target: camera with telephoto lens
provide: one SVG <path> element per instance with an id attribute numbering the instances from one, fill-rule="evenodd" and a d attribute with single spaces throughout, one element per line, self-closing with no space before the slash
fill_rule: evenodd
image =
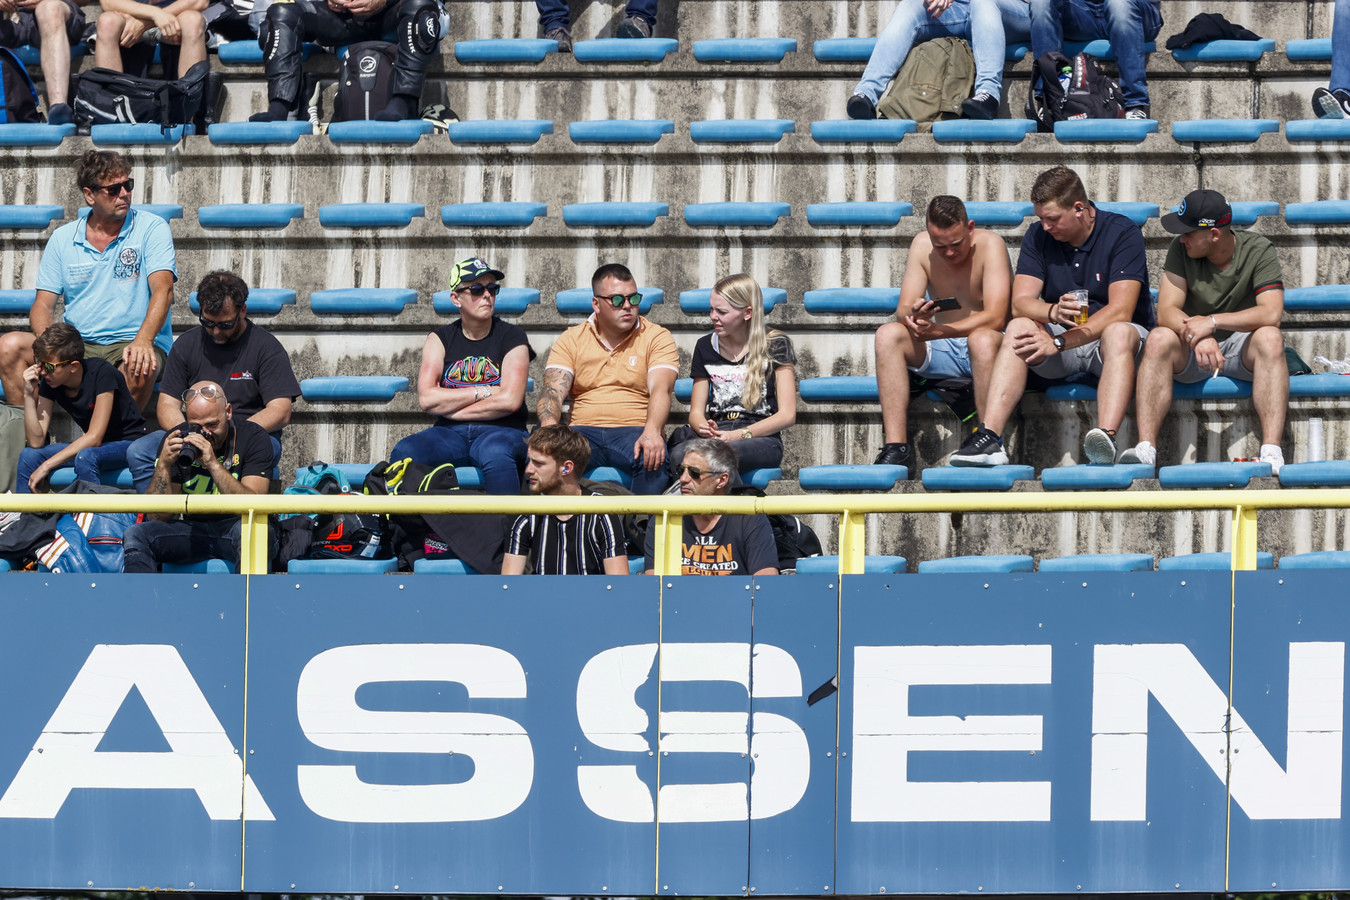
<path id="1" fill-rule="evenodd" d="M 199 448 L 192 444 L 185 441 L 180 450 L 176 465 L 181 468 L 188 468 L 197 462 L 200 454 Z M 199 425 L 190 423 L 184 423 L 178 429 L 181 434 L 203 434 L 203 428 Z"/>

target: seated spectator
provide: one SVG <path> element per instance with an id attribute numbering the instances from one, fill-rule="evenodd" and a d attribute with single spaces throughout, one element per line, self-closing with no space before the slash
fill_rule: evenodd
<path id="1" fill-rule="evenodd" d="M 906 262 L 895 320 L 879 327 L 875 339 L 876 370 L 885 442 L 874 464 L 905 466 L 910 478 L 917 466 L 908 436 L 908 412 L 914 376 L 947 389 L 971 390 L 972 370 L 967 337 L 978 331 L 985 342 L 995 342 L 986 353 L 993 352 L 1008 316 L 1011 273 L 1005 240 L 969 220 L 963 201 L 953 196 L 938 195 L 929 202 L 925 230 L 913 237 Z M 975 409 L 983 411 L 988 387 L 986 381 L 974 384 Z M 952 297 L 958 306 L 942 312 L 937 301 Z"/>
<path id="2" fill-rule="evenodd" d="M 1350 118 L 1350 0 L 1335 0 L 1331 40 L 1332 56 L 1329 86 L 1315 89 L 1312 100 L 1314 111 L 1319 118 Z"/>
<path id="3" fill-rule="evenodd" d="M 642 299 L 631 272 L 623 265 L 611 264 L 600 267 L 593 276 L 593 315 L 584 323 L 567 329 L 552 346 L 544 375 L 545 383 L 535 410 L 541 425 L 557 424 L 562 418 L 564 404 L 571 398 L 570 424 L 591 443 L 593 465 L 614 467 L 631 474 L 634 494 L 660 494 L 668 483 L 664 429 L 668 418 L 673 387 L 678 370 L 678 352 L 670 332 L 637 313 Z"/>
<path id="4" fill-rule="evenodd" d="M 156 408 L 159 429 L 136 441 L 127 453 L 127 463 L 138 491 L 146 492 L 165 433 L 185 421 L 180 397 L 190 384 L 205 380 L 221 384 L 234 414 L 267 430 L 274 452 L 273 467 L 280 463 L 282 430 L 290 422 L 293 400 L 301 394 L 288 356 L 276 337 L 247 318 L 248 285 L 234 273 L 217 269 L 203 278 L 197 288 L 200 325 L 179 336 L 172 346 L 165 367 Z"/>
<path id="5" fill-rule="evenodd" d="M 433 0 L 295 0 L 270 4 L 258 38 L 265 55 L 264 71 L 268 84 L 268 110 L 252 115 L 251 121 L 277 121 L 293 118 L 299 106 L 303 79 L 302 46 L 306 40 L 332 46 L 382 39 L 391 34 L 398 49 L 391 79 L 392 96 L 387 106 L 372 118 L 382 121 L 399 121 L 418 117 L 425 73 L 438 54 L 441 35 L 440 6 Z"/>
<path id="6" fill-rule="evenodd" d="M 682 558 L 680 575 L 779 575 L 777 549 L 771 525 L 765 515 L 684 514 L 682 518 Z M 681 496 L 723 496 L 729 493 L 736 460 L 730 444 L 712 439 L 695 439 L 686 445 L 683 463 L 678 467 Z M 654 574 L 655 515 L 649 521 L 645 544 L 645 574 Z"/>
<path id="7" fill-rule="evenodd" d="M 570 30 L 570 0 L 535 0 L 538 10 L 540 25 L 546 39 L 558 41 L 559 53 L 571 53 L 573 49 L 573 37 Z M 615 36 L 619 38 L 650 38 L 656 23 L 659 0 L 627 0 L 625 13 L 616 30 Z"/>
<path id="8" fill-rule="evenodd" d="M 97 38 L 95 42 L 95 62 L 97 66 L 120 72 L 124 70 L 122 51 L 134 47 L 143 40 L 175 46 L 177 50 L 177 77 L 182 78 L 193 65 L 206 60 L 206 23 L 202 14 L 208 5 L 206 0 L 162 0 L 158 3 L 147 0 L 101 0 L 102 12 L 97 20 Z M 167 72 L 171 63 L 165 66 Z"/>
<path id="9" fill-rule="evenodd" d="M 1120 87 L 1127 119 L 1150 119 L 1150 102 L 1147 84 L 1145 43 L 1155 39 L 1163 23 L 1159 0 L 1029 0 L 1032 51 L 1034 59 L 1049 51 L 1062 51 L 1065 39 L 1076 41 L 1108 39 L 1115 55 L 1120 77 Z"/>
<path id="10" fill-rule="evenodd" d="M 265 494 L 269 492 L 273 453 L 268 433 L 260 426 L 247 420 L 234 420 L 222 386 L 213 382 L 199 381 L 181 395 L 186 422 L 168 433 L 162 443 L 147 495 L 208 494 Z M 183 518 L 146 513 L 146 521 L 129 527 L 124 535 L 125 573 L 155 573 L 163 563 L 192 563 L 214 558 L 239 561 L 241 520 L 237 514 L 199 515 Z"/>
<path id="11" fill-rule="evenodd" d="M 73 114 L 68 102 L 72 47 L 82 41 L 85 28 L 85 12 L 72 0 L 0 0 L 0 47 L 14 49 L 26 45 L 39 46 L 40 61 L 47 98 L 47 120 L 49 124 L 65 124 L 72 121 Z"/>
<path id="12" fill-rule="evenodd" d="M 914 45 L 940 37 L 958 37 L 970 42 L 975 62 L 976 76 L 973 95 L 962 103 L 962 116 L 975 119 L 993 119 L 999 110 L 1007 43 L 1027 40 L 1030 33 L 1030 21 L 1026 0 L 901 0 L 878 39 L 863 75 L 847 105 L 847 114 L 854 119 L 876 119 L 876 105 L 885 89 L 900 69 Z"/>
<path id="13" fill-rule="evenodd" d="M 32 343 L 36 362 L 24 372 L 24 422 L 28 446 L 19 453 L 16 492 L 25 493 L 45 490 L 51 472 L 72 462 L 77 479 L 99 484 L 101 471 L 120 469 L 126 464 L 126 454 L 134 439 L 145 434 L 146 424 L 119 371 L 100 358 L 85 358 L 83 338 L 72 325 L 55 322 Z M 84 433 L 71 442 L 47 443 L 53 403 L 65 410 Z"/>
<path id="14" fill-rule="evenodd" d="M 950 460 L 951 465 L 990 466 L 1008 463 L 1001 436 L 1026 387 L 1029 371 L 1052 381 L 1086 375 L 1098 378 L 1097 426 L 1087 433 L 1083 447 L 1089 463 L 1108 464 L 1115 462 L 1115 436 L 1133 392 L 1136 359 L 1155 320 L 1149 294 L 1144 241 L 1139 228 L 1125 216 L 1099 209 L 1088 200 L 1083 184 L 1074 171 L 1061 165 L 1041 173 L 1033 184 L 1031 198 L 1038 221 L 1029 227 L 1021 244 L 1010 300 L 1014 317 L 1000 342 L 972 335 L 970 342 L 974 380 L 988 385 L 982 423 Z M 1081 304 L 1075 291 L 1086 291 L 1087 318 L 1080 320 Z"/>
<path id="15" fill-rule="evenodd" d="M 475 257 L 458 261 L 451 275 L 451 300 L 460 312 L 460 320 L 431 332 L 424 344 L 418 378 L 418 399 L 421 410 L 438 416 L 434 426 L 399 440 L 390 457 L 394 460 L 409 458 L 432 467 L 447 462 L 480 468 L 485 490 L 493 494 L 518 494 L 526 455 L 525 448 L 527 409 L 524 401 L 530 362 L 535 356 L 524 330 L 493 315 L 503 273 Z"/>
<path id="16" fill-rule="evenodd" d="M 762 291 L 752 276 L 741 274 L 722 278 L 712 290 L 709 308 L 714 331 L 697 340 L 690 365 L 693 384 L 688 425 L 676 429 L 668 439 L 670 461 L 678 465 L 688 442 L 698 436 L 728 442 L 735 454 L 740 472 L 780 466 L 783 456 L 782 430 L 794 424 L 796 417 L 795 351 L 789 338 L 780 331 L 765 331 Z"/>
<path id="17" fill-rule="evenodd" d="M 1253 383 L 1253 401 L 1263 434 L 1259 460 L 1270 463 L 1275 475 L 1284 464 L 1281 443 L 1289 395 L 1289 376 L 1281 330 L 1284 296 L 1281 267 L 1274 247 L 1267 238 L 1249 231 L 1234 231 L 1231 226 L 1231 209 L 1224 196 L 1213 190 L 1196 190 L 1187 195 L 1177 212 L 1162 216 L 1163 228 L 1176 235 L 1169 248 L 1158 298 L 1158 326 L 1149 334 L 1139 368 L 1136 395 L 1139 444 L 1121 454 L 1121 461 L 1156 465 L 1156 440 L 1172 399 L 1173 382 L 1194 383 L 1220 374 Z"/>
<path id="18" fill-rule="evenodd" d="M 533 560 L 534 573 L 549 575 L 594 574 L 627 575 L 629 570 L 625 549 L 625 532 L 619 516 L 612 514 L 540 514 L 518 515 L 511 529 L 501 571 L 503 575 L 524 574 L 528 560 Z M 584 493 L 578 481 L 590 458 L 589 442 L 564 424 L 539 427 L 529 438 L 526 477 L 530 493 L 548 496 L 580 496 Z"/>

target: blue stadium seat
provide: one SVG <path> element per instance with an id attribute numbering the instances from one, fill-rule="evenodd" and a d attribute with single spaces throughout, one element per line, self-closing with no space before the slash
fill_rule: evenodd
<path id="1" fill-rule="evenodd" d="M 413 561 L 413 573 L 418 574 L 473 575 L 482 574 L 459 558 L 423 558 Z"/>
<path id="2" fill-rule="evenodd" d="M 673 134 L 675 130 L 674 122 L 670 120 L 655 119 L 653 120 L 613 120 L 579 121 L 568 124 L 569 139 L 578 144 L 657 144 L 664 134 Z"/>
<path id="3" fill-rule="evenodd" d="M 0 228 L 29 229 L 40 230 L 45 229 L 54 222 L 64 217 L 65 211 L 63 206 L 54 204 L 15 204 L 13 205 L 0 205 Z"/>
<path id="4" fill-rule="evenodd" d="M 678 378 L 674 384 L 673 393 L 676 399 L 684 403 L 691 401 L 693 380 L 692 378 Z"/>
<path id="5" fill-rule="evenodd" d="M 417 143 L 422 136 L 433 132 L 434 126 L 432 122 L 422 119 L 409 119 L 392 122 L 356 120 L 329 123 L 326 134 L 334 144 L 375 144 L 409 146 Z"/>
<path id="6" fill-rule="evenodd" d="M 1242 227 L 1249 227 L 1255 224 L 1257 219 L 1262 216 L 1279 216 L 1280 206 L 1277 201 L 1231 201 L 1230 205 L 1232 212 L 1232 225 Z M 1289 293 L 1286 288 L 1286 309 Z"/>
<path id="7" fill-rule="evenodd" d="M 284 228 L 295 218 L 304 218 L 304 205 L 297 203 L 241 203 L 203 206 L 198 208 L 198 221 L 204 228 Z"/>
<path id="8" fill-rule="evenodd" d="M 1252 383 L 1220 375 L 1192 383 L 1174 383 L 1173 392 L 1174 399 L 1242 399 L 1251 397 Z"/>
<path id="9" fill-rule="evenodd" d="M 195 128 L 192 124 L 174 126 L 164 130 L 158 125 L 152 123 L 120 124 L 98 124 L 91 126 L 90 137 L 95 146 L 113 145 L 118 146 L 166 146 L 176 144 L 186 136 L 195 135 Z"/>
<path id="10" fill-rule="evenodd" d="M 370 574 L 391 574 L 397 572 L 398 561 L 392 558 L 388 559 L 292 559 L 287 565 L 288 574 L 326 574 L 347 575 Z"/>
<path id="11" fill-rule="evenodd" d="M 590 315 L 593 310 L 592 300 L 593 296 L 593 289 L 589 287 L 581 287 L 558 292 L 555 296 L 555 307 L 565 315 Z M 639 312 L 646 316 L 653 306 L 664 302 L 664 290 L 648 286 L 639 286 L 638 292 L 642 294 L 642 299 L 639 305 Z"/>
<path id="12" fill-rule="evenodd" d="M 317 315 L 396 315 L 409 305 L 415 305 L 418 301 L 418 293 L 415 289 L 403 288 L 345 288 L 311 292 L 309 299 L 310 310 Z"/>
<path id="13" fill-rule="evenodd" d="M 498 316 L 514 316 L 523 314 L 528 306 L 539 304 L 541 295 L 539 289 L 525 288 L 503 288 L 496 299 L 494 310 Z M 438 313 L 444 315 L 458 315 L 458 310 L 451 301 L 451 290 L 436 292 L 433 296 L 433 309 Z"/>
<path id="14" fill-rule="evenodd" d="M 165 563 L 161 565 L 162 572 L 168 574 L 237 574 L 237 564 L 232 561 L 215 558 L 211 558 L 191 563 Z"/>
<path id="15" fill-rule="evenodd" d="M 1350 119 L 1322 119 L 1288 120 L 1285 124 L 1286 139 L 1291 143 L 1329 141 L 1344 141 L 1350 138 Z"/>
<path id="16" fill-rule="evenodd" d="M 907 559 L 901 556 L 885 555 L 865 555 L 864 560 L 864 574 L 902 574 L 906 571 Z M 800 558 L 797 562 L 796 571 L 798 575 L 811 574 L 839 575 L 839 557 L 834 554 Z"/>
<path id="17" fill-rule="evenodd" d="M 679 304 L 682 312 L 689 315 L 708 314 L 710 310 L 710 299 L 711 289 L 696 289 L 681 292 L 679 296 Z M 787 293 L 785 289 L 761 286 L 761 292 L 765 313 L 771 312 L 776 305 L 786 303 Z"/>
<path id="18" fill-rule="evenodd" d="M 481 470 L 476 467 L 464 465 L 455 467 L 458 486 L 464 488 L 482 489 L 483 485 Z"/>
<path id="19" fill-rule="evenodd" d="M 1350 285 L 1341 284 L 1317 285 L 1285 289 L 1285 311 L 1325 311 L 1350 309 Z"/>
<path id="20" fill-rule="evenodd" d="M 1135 225 L 1141 227 L 1151 218 L 1157 218 L 1159 214 L 1159 205 L 1143 202 L 1119 201 L 1094 201 L 1095 205 L 1102 209 L 1125 216 L 1131 220 Z"/>
<path id="21" fill-rule="evenodd" d="M 1281 469 L 1278 477 L 1282 486 L 1311 488 L 1330 487 L 1350 487 L 1350 460 L 1328 460 L 1315 462 L 1292 463 L 1284 465 Z"/>
<path id="22" fill-rule="evenodd" d="M 297 291 L 288 289 L 250 288 L 248 293 L 247 308 L 250 317 L 259 316 L 269 316 L 277 314 L 283 306 L 295 305 L 297 301 Z M 189 293 L 189 308 L 195 314 L 200 314 L 200 305 L 197 298 L 197 291 Z"/>
<path id="23" fill-rule="evenodd" d="M 1153 571 L 1154 559 L 1151 554 L 1137 553 L 1108 553 L 1104 554 L 1082 554 L 1045 559 L 1040 562 L 1039 571 L 1045 573 L 1128 572 Z"/>
<path id="24" fill-rule="evenodd" d="M 743 483 L 762 490 L 766 490 L 770 482 L 782 479 L 782 468 L 774 467 L 748 470 L 740 476 Z"/>
<path id="25" fill-rule="evenodd" d="M 822 465 L 803 467 L 798 470 L 798 481 L 801 489 L 811 491 L 889 491 L 900 481 L 905 479 L 906 467 L 896 465 L 863 465 Z"/>
<path id="26" fill-rule="evenodd" d="M 1158 482 L 1163 489 L 1214 488 L 1236 488 L 1245 487 L 1253 477 L 1269 477 L 1271 473 L 1271 464 L 1263 462 L 1205 462 L 1160 467 L 1158 471 Z"/>
<path id="27" fill-rule="evenodd" d="M 1345 224 L 1350 223 L 1350 201 L 1342 200 L 1320 200 L 1307 202 L 1289 203 L 1285 204 L 1285 220 L 1290 226 Z"/>
<path id="28" fill-rule="evenodd" d="M 32 289 L 0 289 L 0 315 L 28 315 L 36 296 L 36 291 Z"/>
<path id="29" fill-rule="evenodd" d="M 1036 124 L 1034 120 L 1018 118 L 979 120 L 971 119 L 957 119 L 934 122 L 932 129 L 933 139 L 939 143 L 970 142 L 1003 143 L 1020 143 L 1027 135 L 1036 131 Z"/>
<path id="30" fill-rule="evenodd" d="M 123 467 L 119 469 L 100 471 L 100 482 L 104 485 L 133 490 L 135 486 L 129 469 Z M 76 480 L 74 466 L 67 465 L 52 471 L 48 482 L 53 489 L 61 489 L 71 484 Z"/>
<path id="31" fill-rule="evenodd" d="M 1081 52 L 1094 56 L 1101 60 L 1115 61 L 1115 57 L 1113 49 L 1108 39 L 1096 39 L 1089 41 L 1065 41 L 1063 47 L 1064 54 L 1071 58 Z M 1151 54 L 1156 52 L 1156 42 L 1148 41 L 1144 44 L 1145 54 Z"/>
<path id="32" fill-rule="evenodd" d="M 875 376 L 820 376 L 799 380 L 798 391 L 802 400 L 816 403 L 863 402 L 874 403 L 879 402 L 877 382 Z"/>
<path id="33" fill-rule="evenodd" d="M 1277 43 L 1272 39 L 1263 38 L 1255 41 L 1222 39 L 1196 43 L 1186 48 L 1181 48 L 1171 51 L 1174 59 L 1179 62 L 1258 62 L 1266 52 L 1274 52 Z"/>
<path id="34" fill-rule="evenodd" d="M 640 40 L 617 38 L 605 38 L 574 42 L 573 55 L 576 60 L 583 63 L 610 62 L 645 62 L 652 63 L 661 62 L 669 54 L 678 52 L 678 40 L 670 38 L 651 38 Z"/>
<path id="35" fill-rule="evenodd" d="M 1074 383 L 1060 383 L 1049 385 L 1045 392 L 1047 398 L 1053 401 L 1060 402 L 1080 401 L 1087 402 L 1097 400 L 1097 391 L 1095 386 L 1090 384 L 1073 382 Z"/>
<path id="36" fill-rule="evenodd" d="M 921 561 L 918 565 L 918 573 L 925 574 L 976 573 L 980 574 L 997 573 L 1031 572 L 1034 567 L 1033 557 L 1025 555 L 994 555 L 992 556 L 967 556 Z"/>
<path id="37" fill-rule="evenodd" d="M 816 40 L 813 44 L 813 56 L 820 62 L 867 63 L 878 39 L 874 37 L 846 37 Z"/>
<path id="38" fill-rule="evenodd" d="M 1231 554 L 1227 552 L 1205 552 L 1163 558 L 1158 560 L 1158 571 L 1231 571 Z M 1256 565 L 1256 569 L 1273 569 L 1275 564 L 1272 553 L 1258 551 Z"/>
<path id="39" fill-rule="evenodd" d="M 855 314 L 892 314 L 896 311 L 900 293 L 899 288 L 885 287 L 866 288 L 838 288 L 809 290 L 804 293 L 804 307 L 808 313 L 820 315 Z"/>
<path id="40" fill-rule="evenodd" d="M 1331 569 L 1350 568 L 1350 551 L 1342 550 L 1331 550 L 1288 555 L 1281 557 L 1278 564 L 1279 569 Z"/>
<path id="41" fill-rule="evenodd" d="M 506 202 L 482 202 L 453 204 L 442 206 L 441 211 L 442 222 L 447 226 L 489 227 L 525 227 L 531 225 L 536 217 L 547 217 L 547 204 L 523 201 Z"/>
<path id="42" fill-rule="evenodd" d="M 583 477 L 593 481 L 602 481 L 618 483 L 631 489 L 632 479 L 631 473 L 611 467 L 601 466 L 592 468 L 585 472 Z"/>
<path id="43" fill-rule="evenodd" d="M 1332 54 L 1331 37 L 1322 37 L 1320 38 L 1288 40 L 1285 45 L 1286 57 L 1291 61 L 1330 61 Z"/>
<path id="44" fill-rule="evenodd" d="M 798 44 L 794 38 L 725 38 L 694 41 L 693 50 L 695 59 L 704 63 L 727 62 L 750 62 L 773 63 L 781 62 L 788 52 L 796 52 Z"/>
<path id="45" fill-rule="evenodd" d="M 53 125 L 42 123 L 0 123 L 0 146 L 24 146 L 31 147 L 59 145 L 63 139 L 74 134 L 77 127 L 72 123 Z"/>
<path id="46" fill-rule="evenodd" d="M 214 123 L 208 126 L 208 138 L 213 145 L 294 145 L 301 135 L 313 135 L 313 126 L 308 120 L 304 121 L 244 122 L 226 122 Z"/>
<path id="47" fill-rule="evenodd" d="M 0 572 L 7 572 L 11 571 L 10 563 L 6 560 L 0 558 Z"/>
<path id="48" fill-rule="evenodd" d="M 261 46 L 256 40 L 248 39 L 220 43 L 217 48 L 217 55 L 220 62 L 225 65 L 252 65 L 261 66 L 264 61 L 264 56 Z M 302 44 L 302 59 L 307 60 L 316 52 L 323 52 L 322 48 L 316 44 L 307 42 Z"/>
<path id="49" fill-rule="evenodd" d="M 641 575 L 645 570 L 645 558 L 641 556 L 628 556 L 629 572 L 630 575 Z M 640 41 L 629 41 L 633 43 L 637 43 Z"/>
<path id="50" fill-rule="evenodd" d="M 375 203 L 347 203 L 319 206 L 319 223 L 326 227 L 390 227 L 401 228 L 409 226 L 413 218 L 425 217 L 425 208 L 423 204 L 394 202 Z"/>
<path id="51" fill-rule="evenodd" d="M 1272 119 L 1204 119 L 1179 121 L 1173 123 L 1171 129 L 1172 138 L 1179 143 L 1246 143 L 1255 142 L 1262 134 L 1279 132 L 1279 121 Z"/>
<path id="52" fill-rule="evenodd" d="M 474 120 L 450 123 L 447 127 L 448 136 L 453 144 L 536 144 L 543 135 L 555 133 L 553 121 L 543 120 Z"/>
<path id="53" fill-rule="evenodd" d="M 964 201 L 969 219 L 982 227 L 1007 226 L 1020 226 L 1026 217 L 1033 215 L 1034 209 L 1030 201 Z"/>
<path id="54" fill-rule="evenodd" d="M 899 143 L 905 135 L 917 133 L 917 124 L 912 120 L 888 120 L 884 119 L 864 120 L 843 119 L 815 121 L 811 125 L 811 136 L 819 144 L 862 143 Z"/>
<path id="55" fill-rule="evenodd" d="M 1134 120 L 1122 118 L 1118 119 L 1089 119 L 1067 120 L 1054 123 L 1054 132 L 1060 143 L 1142 143 L 1149 134 L 1157 133 L 1160 128 L 1156 119 Z"/>
<path id="56" fill-rule="evenodd" d="M 696 227 L 772 227 L 783 217 L 790 215 L 791 205 L 785 202 L 714 202 L 689 204 L 684 207 L 684 217 L 687 224 Z"/>
<path id="57" fill-rule="evenodd" d="M 1146 479 L 1154 477 L 1154 467 L 1142 464 L 1122 464 L 1118 465 L 1075 465 L 1042 469 L 1040 480 L 1044 490 L 1127 490 L 1136 479 Z"/>
<path id="58" fill-rule="evenodd" d="M 409 389 L 409 378 L 393 376 L 334 376 L 303 379 L 300 383 L 303 398 L 308 402 L 389 402 L 399 393 Z"/>
<path id="59" fill-rule="evenodd" d="M 483 39 L 455 41 L 454 56 L 460 64 L 510 64 L 542 62 L 548 54 L 559 52 L 557 41 L 544 39 Z"/>
<path id="60" fill-rule="evenodd" d="M 811 225 L 820 227 L 859 226 L 868 227 L 893 227 L 904 217 L 913 215 L 913 204 L 905 202 L 863 201 L 836 202 L 811 204 L 807 206 L 807 220 Z"/>
<path id="61" fill-rule="evenodd" d="M 627 202 L 615 201 L 568 204 L 563 206 L 563 218 L 566 225 L 573 227 L 649 227 L 654 224 L 657 218 L 669 214 L 669 204 L 656 202 Z"/>
<path id="62" fill-rule="evenodd" d="M 779 143 L 785 134 L 796 132 L 795 122 L 790 119 L 730 119 L 694 121 L 690 123 L 690 137 L 696 143 L 722 143 L 726 144 L 747 143 L 774 144 Z"/>
<path id="63" fill-rule="evenodd" d="M 1350 397 L 1350 377 L 1338 373 L 1328 372 L 1294 376 L 1289 379 L 1290 397 Z"/>
<path id="64" fill-rule="evenodd" d="M 953 466 L 931 467 L 923 470 L 921 480 L 925 489 L 932 491 L 1006 491 L 1011 489 L 1015 481 L 1034 481 L 1036 476 L 1031 465 L 1001 465 L 988 467 L 959 467 Z"/>

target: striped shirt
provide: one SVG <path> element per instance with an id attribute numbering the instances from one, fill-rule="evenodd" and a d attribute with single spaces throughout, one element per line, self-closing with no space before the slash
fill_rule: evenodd
<path id="1" fill-rule="evenodd" d="M 549 575 L 604 574 L 604 559 L 625 555 L 624 532 L 618 516 L 611 514 L 577 514 L 564 521 L 552 514 L 519 515 L 512 527 L 506 553 L 533 557 L 535 573 Z"/>

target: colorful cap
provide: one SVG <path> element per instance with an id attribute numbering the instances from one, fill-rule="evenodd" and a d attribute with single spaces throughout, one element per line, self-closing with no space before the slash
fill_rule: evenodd
<path id="1" fill-rule="evenodd" d="M 487 274 L 499 280 L 506 276 L 503 272 L 493 269 L 479 257 L 472 257 L 457 262 L 451 274 L 449 282 L 450 289 L 454 290 L 467 283 Z"/>
<path id="2" fill-rule="evenodd" d="M 1231 225 L 1232 217 L 1231 207 L 1222 194 L 1212 190 L 1194 190 L 1186 196 L 1176 211 L 1163 216 L 1160 221 L 1167 232 L 1175 234 L 1185 234 L 1196 230 L 1227 226 Z"/>

